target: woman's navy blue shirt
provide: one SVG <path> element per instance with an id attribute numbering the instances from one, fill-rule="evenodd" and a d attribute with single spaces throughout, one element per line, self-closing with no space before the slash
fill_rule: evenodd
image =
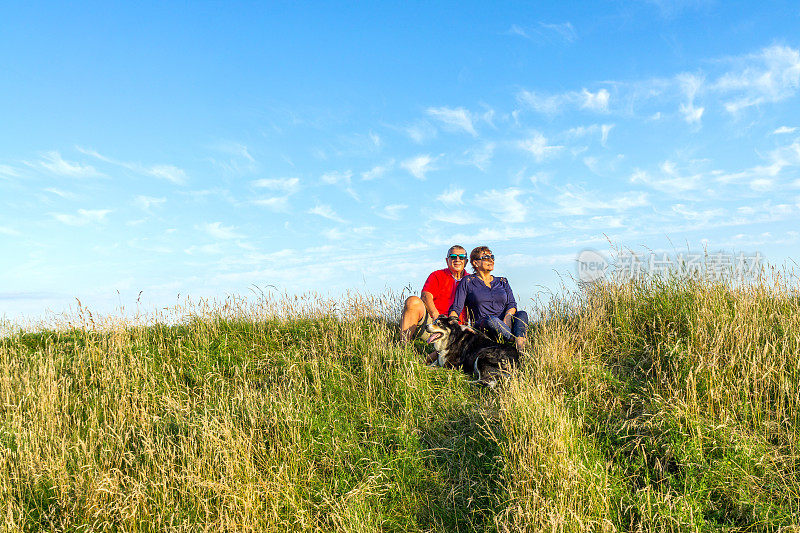
<path id="1" fill-rule="evenodd" d="M 512 290 L 506 278 L 500 277 L 494 277 L 489 287 L 474 273 L 463 278 L 456 288 L 454 299 L 449 311 L 460 314 L 465 305 L 471 320 L 478 321 L 487 316 L 495 316 L 502 319 L 508 310 L 517 306 Z"/>

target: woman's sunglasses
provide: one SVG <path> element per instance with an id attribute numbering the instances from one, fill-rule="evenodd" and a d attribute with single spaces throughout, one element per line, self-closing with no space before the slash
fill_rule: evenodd
<path id="1" fill-rule="evenodd" d="M 451 260 L 455 261 L 456 260 L 466 261 L 466 254 L 449 254 L 447 257 Z"/>
<path id="2" fill-rule="evenodd" d="M 478 260 L 489 260 L 493 261 L 495 260 L 495 256 L 492 254 L 488 254 L 479 257 Z"/>

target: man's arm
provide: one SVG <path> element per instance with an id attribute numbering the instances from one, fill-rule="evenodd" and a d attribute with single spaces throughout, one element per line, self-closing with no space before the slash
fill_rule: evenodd
<path id="1" fill-rule="evenodd" d="M 433 294 L 426 291 L 421 291 L 421 298 L 427 310 L 429 315 L 434 319 L 439 316 L 440 312 L 435 306 L 434 301 Z"/>

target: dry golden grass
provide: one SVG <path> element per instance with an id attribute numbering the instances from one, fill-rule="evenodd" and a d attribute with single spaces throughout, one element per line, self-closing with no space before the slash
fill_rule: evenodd
<path id="1" fill-rule="evenodd" d="M 422 366 L 423 348 L 400 344 L 395 325 L 400 299 L 395 295 L 372 297 L 354 294 L 342 300 L 265 294 L 217 302 L 188 302 L 160 315 L 97 319 L 83 309 L 55 328 L 0 338 L 0 470 L 0 506 L 7 531 L 71 530 L 264 531 L 788 531 L 800 521 L 799 386 L 800 301 L 784 282 L 734 287 L 700 280 L 674 279 L 588 287 L 530 310 L 542 318 L 530 331 L 530 355 L 518 373 L 496 392 L 474 388 L 460 373 Z"/>

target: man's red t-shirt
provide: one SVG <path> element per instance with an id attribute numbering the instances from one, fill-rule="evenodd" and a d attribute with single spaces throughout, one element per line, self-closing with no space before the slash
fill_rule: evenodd
<path id="1" fill-rule="evenodd" d="M 452 275 L 449 269 L 445 269 L 434 271 L 428 277 L 422 289 L 423 292 L 429 292 L 433 297 L 434 304 L 440 314 L 448 314 L 449 309 L 453 302 L 457 285 L 462 280 L 455 280 Z M 462 323 L 465 316 L 464 310 L 459 319 Z M 463 276 L 468 275 L 464 271 Z"/>

